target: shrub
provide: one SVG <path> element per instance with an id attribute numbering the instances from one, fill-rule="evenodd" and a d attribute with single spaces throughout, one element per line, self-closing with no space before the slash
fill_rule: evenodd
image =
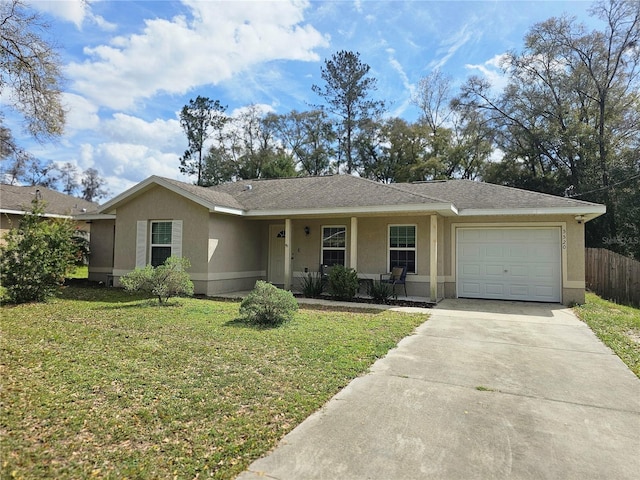
<path id="1" fill-rule="evenodd" d="M 331 270 L 329 277 L 329 287 L 331 295 L 338 300 L 352 300 L 355 296 L 359 287 L 359 283 L 356 270 L 339 265 L 335 265 Z"/>
<path id="2" fill-rule="evenodd" d="M 158 298 L 159 304 L 163 304 L 167 302 L 169 298 L 179 296 L 189 296 L 193 295 L 194 286 L 186 270 L 190 267 L 190 263 L 187 258 L 175 257 L 173 256 L 166 259 L 164 263 L 155 268 L 149 265 L 143 268 L 139 268 L 127 274 L 120 278 L 120 282 L 126 291 L 146 291 L 150 292 Z"/>
<path id="3" fill-rule="evenodd" d="M 320 297 L 323 292 L 324 288 L 324 283 L 321 275 L 317 273 L 313 273 L 309 272 L 306 277 L 303 277 L 302 284 L 302 291 L 304 296 L 308 298 L 315 298 Z"/>
<path id="4" fill-rule="evenodd" d="M 77 250 L 73 240 L 76 231 L 74 223 L 67 219 L 43 219 L 44 203 L 34 200 L 32 211 L 23 215 L 18 228 L 12 228 L 4 237 L 5 244 L 0 249 L 0 282 L 5 288 L 4 294 L 7 301 L 14 303 L 24 303 L 34 301 L 43 301 L 54 295 L 64 280 L 65 275 L 73 268 L 76 260 Z"/>
<path id="5" fill-rule="evenodd" d="M 291 292 L 279 289 L 271 284 L 260 280 L 256 282 L 255 287 L 250 293 L 242 302 L 240 306 L 239 312 L 242 319 L 248 322 L 264 326 L 277 326 L 292 319 L 294 314 L 298 309 L 298 303 Z"/>
<path id="6" fill-rule="evenodd" d="M 391 297 L 395 296 L 394 293 L 393 287 L 391 284 L 378 281 L 374 281 L 369 285 L 368 292 L 372 299 L 378 303 L 386 303 Z"/>

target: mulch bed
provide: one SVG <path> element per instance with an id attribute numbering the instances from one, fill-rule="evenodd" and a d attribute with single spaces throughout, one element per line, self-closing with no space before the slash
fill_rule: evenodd
<path id="1" fill-rule="evenodd" d="M 408 307 L 431 308 L 435 306 L 435 303 L 410 300 L 404 300 L 400 298 L 396 299 L 390 298 L 383 302 L 376 301 L 372 298 L 362 297 L 355 297 L 350 300 L 336 300 L 330 295 L 324 294 L 316 298 L 331 301 L 337 301 L 367 304 L 384 305 Z M 306 298 L 301 294 L 293 294 L 297 298 Z"/>

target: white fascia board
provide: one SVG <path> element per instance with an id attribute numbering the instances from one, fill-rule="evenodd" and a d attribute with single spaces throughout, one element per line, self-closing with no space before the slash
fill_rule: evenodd
<path id="1" fill-rule="evenodd" d="M 32 212 L 17 210 L 4 209 L 0 209 L 0 214 L 25 215 Z M 44 213 L 38 216 L 49 218 L 61 218 L 70 219 L 74 217 L 71 215 L 67 215 L 48 213 Z"/>
<path id="2" fill-rule="evenodd" d="M 226 214 L 232 215 L 243 216 L 246 214 L 243 210 L 227 207 L 215 206 L 210 210 L 210 212 Z"/>
<path id="3" fill-rule="evenodd" d="M 586 205 L 577 207 L 557 207 L 535 208 L 520 208 L 498 209 L 464 209 L 459 211 L 458 216 L 492 216 L 499 215 L 501 216 L 514 215 L 584 215 L 587 221 L 606 213 L 606 205 Z"/>
<path id="4" fill-rule="evenodd" d="M 394 214 L 408 212 L 418 213 L 433 212 L 437 212 L 444 216 L 456 216 L 458 212 L 454 205 L 438 203 L 436 204 L 416 204 L 408 205 L 404 204 L 394 205 L 351 207 L 318 208 L 300 209 L 257 210 L 246 211 L 245 216 L 252 217 L 297 216 L 320 215 L 346 215 L 369 214 L 390 213 Z"/>
<path id="5" fill-rule="evenodd" d="M 80 214 L 73 217 L 75 221 L 84 221 L 105 220 L 112 220 L 116 219 L 116 215 L 112 214 L 101 214 L 95 213 L 97 214 Z"/>

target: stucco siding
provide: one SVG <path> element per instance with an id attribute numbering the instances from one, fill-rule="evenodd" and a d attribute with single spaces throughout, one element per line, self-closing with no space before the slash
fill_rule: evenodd
<path id="1" fill-rule="evenodd" d="M 264 223 L 259 221 L 250 221 L 242 218 L 226 215 L 213 213 L 209 215 L 208 230 L 207 261 L 208 265 L 207 286 L 206 294 L 212 295 L 253 288 L 256 280 L 265 278 L 267 257 L 265 255 L 266 251 L 263 244 L 268 235 Z"/>
<path id="2" fill-rule="evenodd" d="M 208 262 L 207 257 L 208 219 L 209 213 L 205 208 L 170 191 L 161 187 L 154 187 L 143 194 L 135 198 L 118 208 L 117 212 L 114 267 L 116 273 L 133 270 L 136 263 L 136 230 L 138 221 L 167 220 L 179 220 L 183 221 L 182 240 L 182 256 L 188 258 L 192 265 L 188 272 L 192 274 L 206 274 Z M 147 250 L 147 262 L 149 262 L 149 254 Z"/>
<path id="3" fill-rule="evenodd" d="M 13 228 L 17 228 L 19 226 L 22 215 L 6 214 L 2 213 L 4 214 L 0 214 L 0 245 L 5 244 L 4 236 Z"/>
<path id="4" fill-rule="evenodd" d="M 96 220 L 91 223 L 90 252 L 89 271 L 88 280 L 101 282 L 108 284 L 109 279 L 113 271 L 115 227 L 115 220 Z"/>

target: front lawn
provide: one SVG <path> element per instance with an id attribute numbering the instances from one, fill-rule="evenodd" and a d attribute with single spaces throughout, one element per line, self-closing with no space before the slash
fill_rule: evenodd
<path id="1" fill-rule="evenodd" d="M 640 378 L 640 309 L 616 304 L 602 299 L 593 293 L 586 293 L 586 304 L 573 308 L 576 313 L 594 332 L 601 340 L 615 352 L 636 375 Z"/>
<path id="2" fill-rule="evenodd" d="M 48 303 L 1 308 L 2 333 L 0 367 L 2 411 L 0 423 L 1 478 L 233 478 L 257 458 L 275 446 L 277 441 L 354 378 L 366 372 L 369 366 L 425 320 L 425 316 L 379 311 L 338 311 L 301 309 L 292 322 L 276 329 L 256 329 L 236 321 L 239 303 L 181 298 L 181 306 L 158 307 L 141 297 L 133 297 L 117 289 L 66 288 L 61 298 Z"/>

